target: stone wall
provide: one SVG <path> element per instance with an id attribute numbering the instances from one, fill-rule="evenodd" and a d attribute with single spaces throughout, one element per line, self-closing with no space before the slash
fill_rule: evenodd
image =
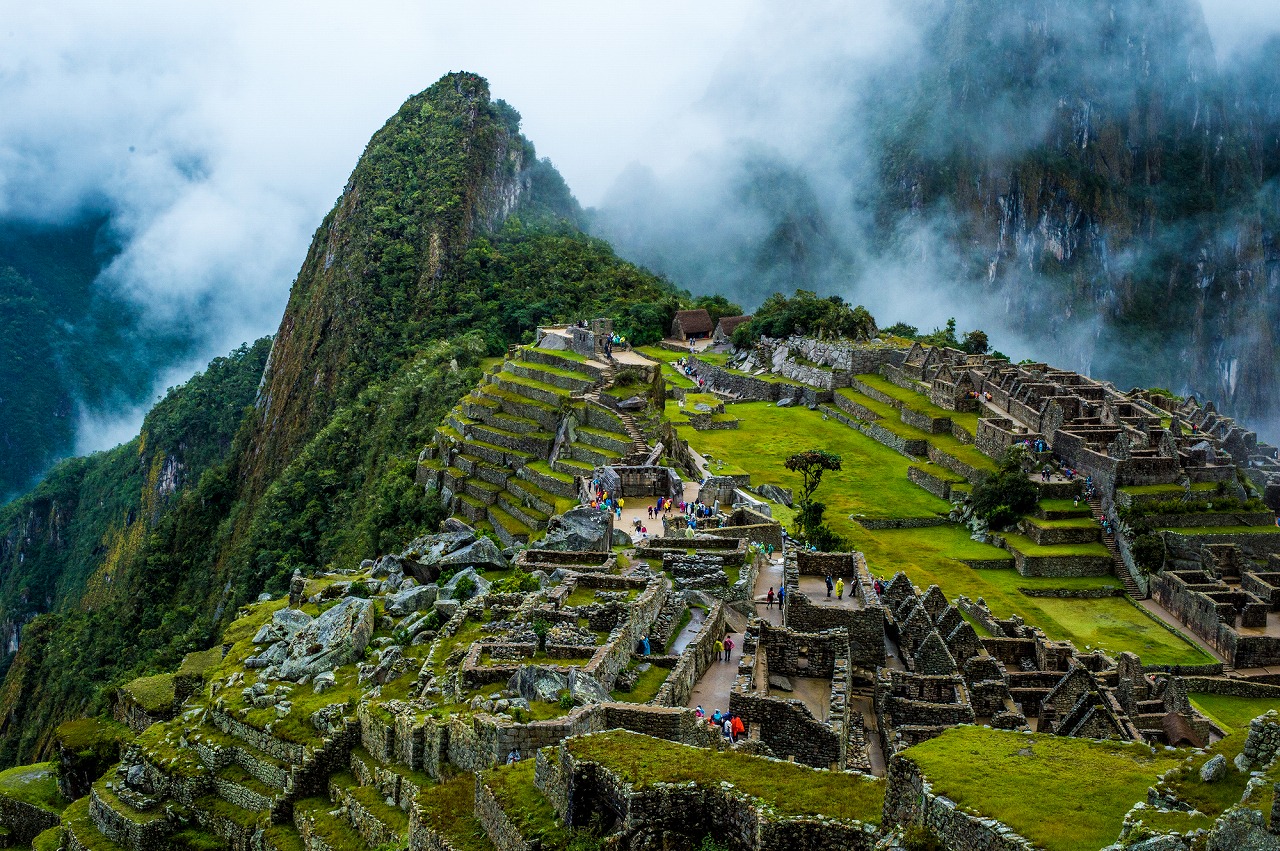
<path id="1" fill-rule="evenodd" d="M 1000 822 L 964 811 L 955 802 L 936 794 L 913 762 L 899 754 L 891 759 L 888 770 L 883 822 L 904 825 L 921 825 L 940 839 L 946 851 L 1034 851 L 1035 845 Z"/>
<path id="2" fill-rule="evenodd" d="M 60 824 L 59 814 L 18 800 L 6 795 L 0 795 L 0 825 L 8 830 L 6 844 L 10 846 L 20 846 L 29 844 L 36 835 Z"/>
<path id="3" fill-rule="evenodd" d="M 723 636 L 725 628 L 725 617 L 724 604 L 716 603 L 708 614 L 697 638 L 687 646 L 652 702 L 658 706 L 683 707 L 687 704 L 694 686 L 714 661 L 714 643 Z"/>
<path id="4" fill-rule="evenodd" d="M 606 828 L 622 833 L 622 848 L 659 847 L 665 835 L 678 834 L 691 844 L 709 835 L 733 851 L 871 851 L 880 835 L 873 826 L 852 820 L 782 816 L 726 783 L 703 787 L 692 784 L 651 783 L 639 789 L 606 767 L 577 758 L 563 745 L 554 758 L 539 755 L 535 781 L 569 826 L 586 826 L 602 816 Z M 698 751 L 690 751 L 690 759 L 698 759 Z"/>
<path id="5" fill-rule="evenodd" d="M 942 478 L 917 466 L 909 466 L 908 471 L 908 480 L 927 491 L 945 500 L 950 500 L 952 483 L 949 479 Z"/>

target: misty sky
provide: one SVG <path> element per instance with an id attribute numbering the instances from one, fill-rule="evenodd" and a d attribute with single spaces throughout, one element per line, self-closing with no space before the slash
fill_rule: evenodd
<path id="1" fill-rule="evenodd" d="M 637 162 L 660 173 L 686 167 L 691 157 L 739 136 L 787 149 L 822 90 L 797 97 L 815 70 L 831 72 L 849 57 L 894 50 L 907 40 L 911 0 L 772 4 L 742 0 L 614 2 L 317 2 L 121 3 L 0 0 L 0 214 L 59 222 L 86 209 L 112 211 L 127 248 L 106 275 L 133 294 L 152 322 L 194 321 L 209 330 L 199 357 L 164 378 L 159 387 L 174 383 L 215 355 L 274 330 L 312 232 L 340 192 L 366 141 L 404 99 L 454 69 L 486 75 L 494 93 L 522 112 L 525 132 L 558 167 L 584 206 L 598 204 L 622 172 Z M 1206 0 L 1206 12 L 1221 56 L 1280 28 L 1274 0 Z M 135 433 L 140 410 L 92 423 L 80 450 L 102 448 Z M 820 75 L 838 84 L 840 73 Z"/>

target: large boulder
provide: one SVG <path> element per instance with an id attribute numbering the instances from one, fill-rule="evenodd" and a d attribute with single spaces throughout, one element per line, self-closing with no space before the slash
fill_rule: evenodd
<path id="1" fill-rule="evenodd" d="M 387 596 L 385 600 L 385 607 L 388 614 L 399 617 L 415 612 L 429 610 L 437 597 L 438 589 L 437 585 L 414 585 Z"/>
<path id="2" fill-rule="evenodd" d="M 478 541 L 475 531 L 467 527 L 415 539 L 400 557 L 405 572 L 424 585 L 436 582 L 442 569 L 447 566 L 444 560 L 456 554 L 470 550 Z M 488 549 L 483 547 L 475 553 L 474 558 L 490 558 Z M 463 556 L 464 562 L 473 556 Z M 460 562 L 454 561 L 451 565 L 455 566 Z"/>
<path id="3" fill-rule="evenodd" d="M 586 505 L 580 505 L 563 514 L 552 517 L 548 524 L 548 533 L 538 544 L 539 549 L 567 551 L 607 552 L 611 550 L 613 526 L 611 513 Z"/>
<path id="4" fill-rule="evenodd" d="M 508 682 L 508 689 L 528 701 L 558 702 L 561 693 L 570 688 L 570 676 L 553 668 L 536 665 L 521 666 Z M 576 705 L 610 702 L 611 697 L 598 682 L 589 676 L 580 674 L 573 677 L 573 692 Z"/>
<path id="5" fill-rule="evenodd" d="M 758 490 L 759 494 L 764 498 L 783 505 L 787 507 L 792 507 L 793 503 L 793 494 L 791 490 L 771 484 L 764 484 Z"/>
<path id="6" fill-rule="evenodd" d="M 445 585 L 440 588 L 439 597 L 443 599 L 452 600 L 468 599 L 487 593 L 492 583 L 485 579 L 472 566 L 454 575 Z M 469 578 L 473 590 L 468 594 L 461 594 L 458 589 L 459 584 L 465 584 L 464 578 Z"/>
<path id="7" fill-rule="evenodd" d="M 440 570 L 448 568 L 473 568 L 478 571 L 491 570 L 506 570 L 509 565 L 496 544 L 490 538 L 482 537 L 469 545 L 448 554 L 439 559 L 437 563 Z"/>
<path id="8" fill-rule="evenodd" d="M 299 609 L 285 608 L 277 611 L 273 614 L 272 620 L 263 625 L 254 636 L 253 644 L 272 643 L 291 640 L 296 634 L 310 624 L 314 618 Z"/>
<path id="9" fill-rule="evenodd" d="M 280 663 L 279 673 L 280 679 L 297 680 L 359 660 L 373 633 L 375 624 L 374 607 L 370 600 L 357 597 L 348 597 L 327 610 L 298 632 L 289 640 L 287 657 Z"/>

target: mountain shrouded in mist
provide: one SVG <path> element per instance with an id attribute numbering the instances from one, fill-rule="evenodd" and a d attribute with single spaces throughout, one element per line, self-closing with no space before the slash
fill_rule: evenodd
<path id="1" fill-rule="evenodd" d="M 10 655 L 0 697 L 0 763 L 10 763 L 49 752 L 52 731 L 62 719 L 103 710 L 115 685 L 146 672 L 172 667 L 188 651 L 208 647 L 239 607 L 262 591 L 283 592 L 294 569 L 347 565 L 397 549 L 444 519 L 439 499 L 415 485 L 416 460 L 444 415 L 480 378 L 480 357 L 500 354 L 544 321 L 603 315 L 620 316 L 619 327 L 635 339 L 659 337 L 688 294 L 616 257 L 609 246 L 578 231 L 581 210 L 558 173 L 519 132 L 520 115 L 504 102 L 491 100 L 487 82 L 474 74 L 455 73 L 413 97 L 373 136 L 332 211 L 316 230 L 273 343 L 242 348 L 170 394 L 148 416 L 140 436 L 114 450 L 60 463 L 36 489 L 0 509 L 0 622 Z"/>
<path id="2" fill-rule="evenodd" d="M 720 150 L 701 152 L 673 179 L 635 168 L 620 180 L 591 221 L 621 252 L 696 288 L 724 290 L 750 306 L 792 282 L 862 301 L 887 322 L 902 317 L 919 323 L 919 307 L 991 330 L 1010 351 L 1063 364 L 1124 385 L 1156 385 L 1207 397 L 1267 431 L 1280 413 L 1280 376 L 1274 354 L 1280 280 L 1280 75 L 1277 43 L 1217 59 L 1199 4 L 1186 0 L 1156 4 L 1132 0 L 940 0 L 913 5 L 918 30 L 871 60 L 814 61 L 810 77 L 792 76 L 779 98 L 810 132 L 789 146 L 770 146 L 735 137 Z M 707 95 L 712 106 L 744 120 L 756 99 L 748 81 Z"/>

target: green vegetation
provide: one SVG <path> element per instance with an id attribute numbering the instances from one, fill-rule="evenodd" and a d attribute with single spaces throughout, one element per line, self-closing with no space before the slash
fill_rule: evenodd
<path id="1" fill-rule="evenodd" d="M 925 386 L 920 384 L 920 392 L 900 387 L 882 376 L 875 374 L 862 374 L 857 376 L 859 382 L 880 392 L 919 413 L 935 418 L 946 418 L 959 425 L 971 435 L 976 435 L 979 417 L 977 413 L 963 413 L 949 410 L 933 404 L 924 394 Z"/>
<path id="2" fill-rule="evenodd" d="M 843 541 L 823 521 L 826 505 L 813 499 L 814 494 L 821 482 L 824 473 L 828 471 L 836 472 L 842 470 L 842 460 L 839 455 L 819 449 L 809 449 L 789 456 L 784 462 L 784 467 L 791 472 L 800 474 L 802 482 L 796 502 L 796 523 L 795 534 L 803 542 L 824 552 L 837 552 L 844 550 Z"/>
<path id="3" fill-rule="evenodd" d="M 494 847 L 474 813 L 474 777 L 469 774 L 460 774 L 418 794 L 415 801 L 426 825 L 443 835 L 457 851 L 494 851 Z"/>
<path id="4" fill-rule="evenodd" d="M 1022 466 L 1027 453 L 1019 448 L 1011 448 L 1003 457 L 996 472 L 977 483 L 973 489 L 972 496 L 974 511 L 995 529 L 1004 528 L 1034 509 L 1038 502 L 1038 488 L 1028 477 Z"/>
<path id="5" fill-rule="evenodd" d="M 0 773 L 0 795 L 52 812 L 59 813 L 66 807 L 68 802 L 63 798 L 58 789 L 55 763 L 45 762 L 11 768 Z"/>
<path id="6" fill-rule="evenodd" d="M 1192 756 L 1166 778 L 1165 784 L 1176 797 L 1209 816 L 1216 817 L 1240 801 L 1251 774 L 1238 772 L 1233 765 L 1234 758 L 1243 750 L 1248 731 L 1247 723 L 1210 747 L 1205 753 Z M 1260 809 L 1265 814 L 1270 813 L 1273 785 L 1280 780 L 1280 764 L 1263 773 L 1260 794 L 1251 799 L 1249 806 Z M 1204 763 L 1219 753 L 1227 759 L 1228 768 L 1223 777 L 1212 783 L 1202 781 L 1199 772 Z"/>
<path id="7" fill-rule="evenodd" d="M 1190 698 L 1196 708 L 1216 723 L 1227 733 L 1247 729 L 1250 721 L 1271 710 L 1280 710 L 1280 698 L 1251 698 L 1201 693 L 1191 693 Z"/>
<path id="8" fill-rule="evenodd" d="M 168 673 L 135 679 L 123 686 L 123 690 L 144 710 L 149 713 L 164 711 L 172 707 L 175 700 L 175 674 Z"/>
<path id="9" fill-rule="evenodd" d="M 872 824 L 880 824 L 884 792 L 883 781 L 858 775 L 818 770 L 791 763 L 774 761 L 730 751 L 706 751 L 625 731 L 613 731 L 568 741 L 567 746 L 575 757 L 601 764 L 638 788 L 659 782 L 678 783 L 691 781 L 709 789 L 728 782 L 745 794 L 759 799 L 782 815 L 795 816 L 823 815 L 831 818 L 853 819 Z"/>
<path id="10" fill-rule="evenodd" d="M 1178 764 L 1182 755 L 1158 751 L 1142 745 L 1107 743 L 1065 737 L 1037 736 L 973 727 L 959 727 L 905 751 L 932 785 L 934 792 L 1008 825 L 1021 835 L 1049 851 L 1094 851 L 1113 842 L 1119 834 L 1125 813 L 1138 801 L 1145 801 L 1147 788 L 1155 783 L 1155 777 Z M 1066 805 L 1089 811 L 1072 817 L 1063 817 Z"/>
<path id="11" fill-rule="evenodd" d="M 636 685 L 629 691 L 616 690 L 610 693 L 614 699 L 621 702 L 638 703 L 646 703 L 655 697 L 670 673 L 670 669 L 661 667 L 655 664 L 650 664 L 649 668 L 639 674 Z M 638 663 L 632 662 L 628 669 L 638 668 Z M 674 635 L 680 634 L 678 628 Z M 687 624 L 687 619 L 683 622 Z"/>
<path id="12" fill-rule="evenodd" d="M 704 456 L 726 460 L 726 466 L 744 470 L 756 485 L 769 483 L 798 490 L 803 477 L 785 468 L 785 459 L 816 444 L 843 458 L 843 469 L 827 476 L 829 494 L 827 498 L 827 521 L 836 533 L 847 537 L 856 525 L 849 515 L 904 518 L 946 515 L 950 505 L 910 483 L 905 476 L 911 461 L 835 420 L 823 418 L 821 412 L 777 407 L 766 402 L 734 404 L 733 409 L 741 424 L 738 429 L 697 432 L 688 426 L 677 425 L 678 434 Z"/>
<path id="13" fill-rule="evenodd" d="M 875 320 L 862 305 L 850 308 L 839 296 L 820 298 L 814 292 L 798 289 L 791 298 L 775 293 L 769 296 L 753 315 L 752 319 L 734 329 L 733 342 L 739 347 L 751 345 L 763 335 L 775 338 L 784 338 L 799 333 L 815 336 L 840 337 L 865 340 L 874 338 L 877 333 Z"/>

